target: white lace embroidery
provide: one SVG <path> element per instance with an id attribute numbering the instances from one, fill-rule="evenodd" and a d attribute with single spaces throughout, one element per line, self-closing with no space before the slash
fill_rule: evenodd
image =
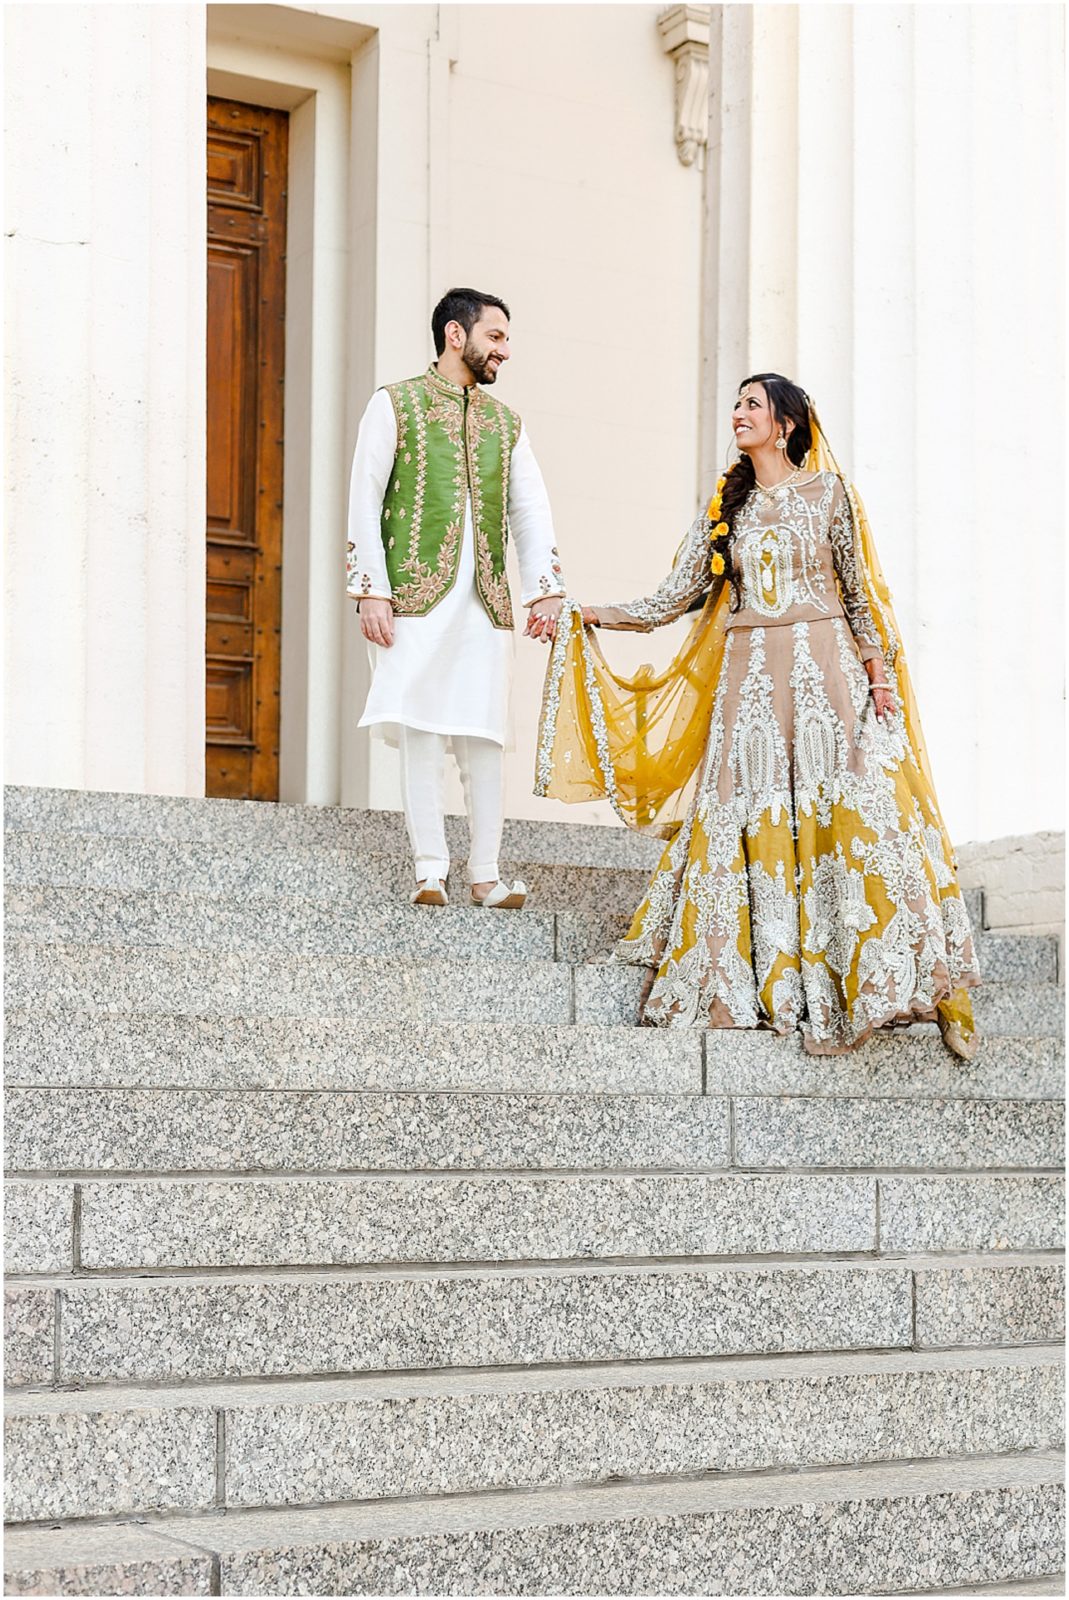
<path id="1" fill-rule="evenodd" d="M 617 610 L 631 617 L 646 630 L 666 624 L 685 613 L 711 587 L 710 556 L 710 525 L 707 517 L 701 514 L 692 524 L 677 554 L 670 572 L 654 592 L 646 597 L 626 602 L 618 602 L 597 609 Z"/>

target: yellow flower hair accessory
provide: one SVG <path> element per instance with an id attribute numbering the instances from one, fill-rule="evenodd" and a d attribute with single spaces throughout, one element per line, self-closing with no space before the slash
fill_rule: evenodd
<path id="1" fill-rule="evenodd" d="M 726 484 L 726 477 L 721 476 L 717 481 L 716 486 L 716 492 L 718 496 L 721 493 Z"/>
<path id="2" fill-rule="evenodd" d="M 719 539 L 727 537 L 730 532 L 729 526 L 724 522 L 720 522 L 713 528 L 713 537 Z"/>
<path id="3" fill-rule="evenodd" d="M 725 564 L 724 557 L 717 551 L 712 557 L 710 565 L 713 576 L 721 576 L 725 570 Z"/>
<path id="4" fill-rule="evenodd" d="M 710 502 L 708 509 L 708 515 L 711 520 L 715 520 L 719 518 L 721 511 L 721 498 L 718 493 Z"/>

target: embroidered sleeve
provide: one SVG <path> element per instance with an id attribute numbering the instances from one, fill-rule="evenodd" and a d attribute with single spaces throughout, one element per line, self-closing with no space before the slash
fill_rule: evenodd
<path id="1" fill-rule="evenodd" d="M 633 601 L 593 607 L 599 625 L 610 628 L 649 631 L 658 626 L 670 623 L 682 615 L 709 590 L 713 582 L 710 570 L 710 525 L 706 514 L 695 519 L 676 555 L 671 571 L 651 595 Z"/>
<path id="2" fill-rule="evenodd" d="M 848 500 L 841 481 L 837 479 L 834 488 L 831 511 L 830 540 L 844 611 L 863 661 L 880 657 L 882 650 L 860 572 L 854 523 Z"/>
<path id="3" fill-rule="evenodd" d="M 381 529 L 382 504 L 396 456 L 397 423 L 389 393 L 379 389 L 373 395 L 361 420 L 351 472 L 346 560 L 346 593 L 353 599 L 371 598 L 392 599 L 392 588 L 388 578 Z"/>
<path id="4" fill-rule="evenodd" d="M 522 606 L 527 607 L 544 598 L 563 596 L 565 592 L 564 580 L 555 538 L 548 494 L 525 428 L 522 427 L 511 457 L 508 490 L 509 529 L 515 544 L 520 573 Z"/>

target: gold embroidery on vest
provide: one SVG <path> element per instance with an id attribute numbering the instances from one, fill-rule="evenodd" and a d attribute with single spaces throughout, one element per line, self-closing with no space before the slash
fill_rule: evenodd
<path id="1" fill-rule="evenodd" d="M 502 561 L 507 553 L 508 465 L 511 453 L 508 449 L 503 416 L 492 402 L 477 394 L 469 405 L 467 424 L 467 444 L 468 472 L 476 540 L 476 572 L 478 589 L 493 622 L 500 627 L 513 627 L 513 619 L 506 569 L 503 563 L 501 573 L 495 573 L 484 521 L 481 481 L 474 455 L 479 443 L 485 438 L 497 433 L 501 436 L 502 504 Z"/>
<path id="2" fill-rule="evenodd" d="M 454 581 L 461 533 L 461 524 L 454 520 L 446 529 L 438 556 L 439 566 L 437 570 L 419 559 L 418 547 L 413 548 L 401 566 L 401 570 L 410 575 L 414 581 L 405 585 L 403 591 L 403 605 L 397 608 L 400 614 L 415 613 L 430 609 L 451 588 Z"/>

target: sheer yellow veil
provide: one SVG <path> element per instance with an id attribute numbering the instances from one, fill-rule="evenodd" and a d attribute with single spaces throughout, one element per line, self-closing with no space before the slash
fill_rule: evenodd
<path id="1" fill-rule="evenodd" d="M 594 630 L 583 627 L 579 606 L 566 600 L 547 667 L 537 746 L 535 794 L 571 803 L 606 798 L 626 825 L 670 840 L 685 816 L 699 776 L 723 659 L 731 587 L 710 574 L 710 590 L 677 655 L 661 673 L 646 665 L 630 677 L 617 674 L 610 668 Z M 855 526 L 858 561 L 908 743 L 907 780 L 928 821 L 939 829 L 948 863 L 955 860 L 939 809 L 908 666 L 890 596 L 861 498 L 842 472 L 811 405 L 812 444 L 802 470 L 834 472 L 844 484 Z"/>

